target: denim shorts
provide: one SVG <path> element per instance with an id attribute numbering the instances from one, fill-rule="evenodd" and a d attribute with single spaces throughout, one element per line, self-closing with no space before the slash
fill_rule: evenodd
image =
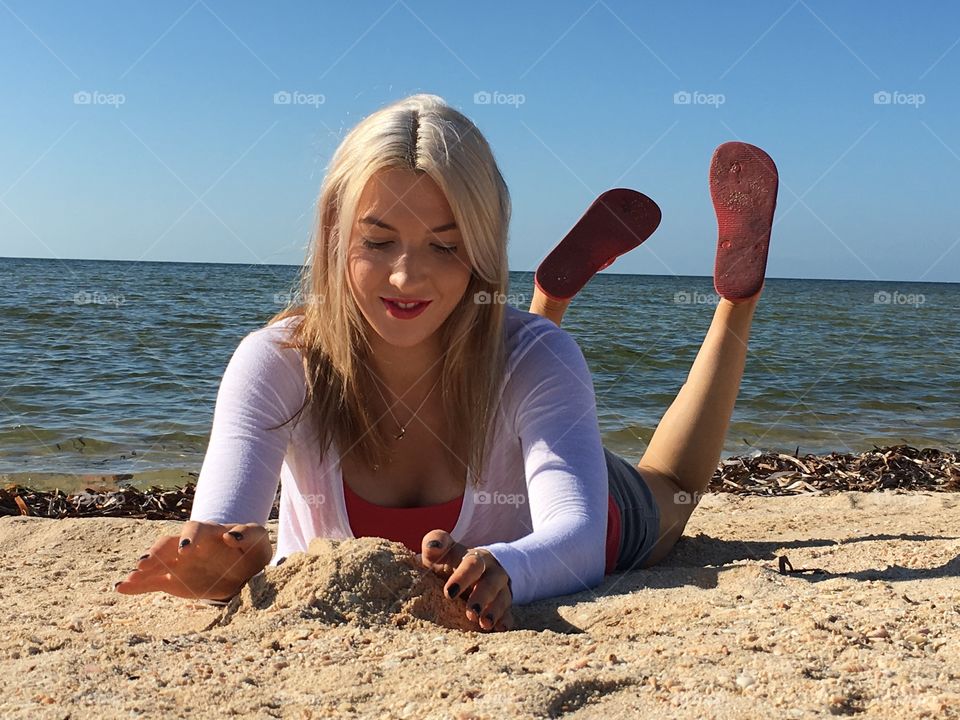
<path id="1" fill-rule="evenodd" d="M 610 451 L 604 447 L 609 479 L 609 491 L 620 511 L 621 519 L 621 529 L 619 547 L 614 572 L 623 572 L 639 568 L 645 561 L 655 545 L 659 536 L 660 512 L 652 492 L 635 465 Z"/>

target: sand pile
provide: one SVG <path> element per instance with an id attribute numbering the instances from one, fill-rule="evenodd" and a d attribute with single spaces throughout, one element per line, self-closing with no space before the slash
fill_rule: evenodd
<path id="1" fill-rule="evenodd" d="M 402 544 L 378 538 L 365 538 L 342 541 L 314 538 L 305 553 L 293 553 L 280 566 L 267 568 L 249 582 L 227 608 L 220 625 L 247 626 L 301 620 L 312 620 L 327 624 L 352 623 L 365 628 L 380 625 L 400 627 L 420 621 L 452 629 L 473 630 L 478 628 L 465 617 L 466 602 L 443 597 L 444 579 L 421 565 L 417 557 Z"/>

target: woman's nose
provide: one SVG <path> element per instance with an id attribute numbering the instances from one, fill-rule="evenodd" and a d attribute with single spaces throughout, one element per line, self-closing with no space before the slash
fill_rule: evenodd
<path id="1" fill-rule="evenodd" d="M 408 249 L 401 253 L 397 258 L 394 263 L 391 274 L 391 281 L 399 287 L 402 285 L 415 286 L 422 278 L 425 274 L 426 270 L 422 259 L 417 254 Z"/>

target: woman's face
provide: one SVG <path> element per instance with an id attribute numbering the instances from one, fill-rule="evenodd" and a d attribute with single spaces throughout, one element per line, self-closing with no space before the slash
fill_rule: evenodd
<path id="1" fill-rule="evenodd" d="M 351 288 L 361 312 L 380 337 L 390 344 L 399 347 L 414 347 L 431 337 L 441 326 L 462 298 L 471 277 L 471 270 L 463 244 L 463 240 L 445 196 L 437 184 L 426 174 L 400 169 L 391 169 L 377 172 L 367 184 L 359 202 L 348 249 L 348 265 Z M 387 300 L 426 302 L 410 311 L 404 311 Z"/>

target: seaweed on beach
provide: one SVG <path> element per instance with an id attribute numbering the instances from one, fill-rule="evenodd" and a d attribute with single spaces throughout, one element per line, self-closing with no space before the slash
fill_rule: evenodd
<path id="1" fill-rule="evenodd" d="M 960 491 L 960 452 L 929 448 L 917 449 L 907 444 L 880 448 L 858 454 L 843 454 L 835 452 L 826 455 L 769 453 L 747 456 L 732 457 L 721 462 L 708 487 L 708 492 L 726 492 L 745 495 L 782 496 L 850 491 L 871 492 L 889 490 L 951 492 Z"/>
<path id="2" fill-rule="evenodd" d="M 87 488 L 81 492 L 68 494 L 61 490 L 45 491 L 18 485 L 8 485 L 0 490 L 0 515 L 27 515 L 50 518 L 105 517 L 116 517 L 158 520 L 188 520 L 192 508 L 195 484 L 191 483 L 182 487 L 164 488 L 153 486 L 146 490 L 129 487 L 117 490 L 108 490 Z"/>
<path id="3" fill-rule="evenodd" d="M 733 457 L 722 460 L 706 491 L 758 496 L 786 496 L 843 492 L 909 491 L 952 492 L 960 491 L 960 452 L 929 448 L 919 449 L 906 445 L 898 445 L 856 454 L 831 453 L 826 455 L 769 453 Z M 0 516 L 25 515 L 49 518 L 112 517 L 183 521 L 189 519 L 196 485 L 189 483 L 172 489 L 153 486 L 146 490 L 128 487 L 118 490 L 99 490 L 88 488 L 78 493 L 67 494 L 60 490 L 48 491 L 33 489 L 19 485 L 8 485 L 0 490 Z M 269 519 L 278 519 L 278 500 L 274 500 Z"/>

